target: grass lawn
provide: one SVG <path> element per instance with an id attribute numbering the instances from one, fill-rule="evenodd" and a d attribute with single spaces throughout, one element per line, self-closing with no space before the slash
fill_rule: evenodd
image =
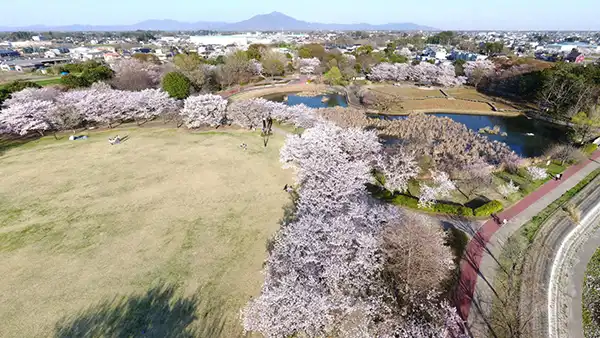
<path id="1" fill-rule="evenodd" d="M 421 88 L 410 85 L 404 86 L 382 85 L 372 85 L 372 90 L 376 92 L 381 92 L 386 94 L 404 97 L 424 98 L 425 97 L 435 97 L 444 98 L 445 96 L 441 93 L 439 89 L 435 88 Z"/>
<path id="2" fill-rule="evenodd" d="M 582 311 L 584 334 L 587 337 L 596 337 L 600 332 L 600 324 L 597 317 L 595 319 L 593 305 L 596 304 L 600 298 L 600 292 L 598 289 L 598 279 L 600 276 L 600 249 L 598 249 L 587 264 L 586 273 L 584 278 L 583 289 Z"/>
<path id="3" fill-rule="evenodd" d="M 44 79 L 40 80 L 36 80 L 32 81 L 42 86 L 45 86 L 59 84 L 61 83 L 61 79 L 60 77 L 58 78 Z"/>
<path id="4" fill-rule="evenodd" d="M 272 135 L 268 148 L 264 148 L 259 134 L 242 131 L 217 131 L 195 133 L 174 129 L 148 127 L 90 133 L 90 139 L 83 141 L 54 140 L 52 136 L 0 151 L 0 269 L 0 337 L 95 336 L 127 337 L 132 336 L 159 337 L 172 336 L 235 337 L 240 335 L 239 311 L 250 298 L 258 294 L 263 278 L 260 272 L 266 255 L 266 241 L 278 228 L 283 206 L 290 200 L 281 187 L 291 181 L 292 173 L 281 169 L 278 159 L 283 136 Z M 118 134 L 130 138 L 120 145 L 110 146 L 106 138 Z M 238 148 L 241 142 L 248 144 L 247 152 Z"/>
<path id="5" fill-rule="evenodd" d="M 479 102 L 465 101 L 460 99 L 465 99 L 485 101 L 493 103 L 499 109 L 513 110 L 517 108 L 513 106 L 498 102 L 487 96 L 478 92 L 474 88 L 468 87 L 446 88 L 443 90 L 456 100 L 449 100 L 436 88 L 424 88 L 408 85 L 403 86 L 383 85 L 379 84 L 370 86 L 370 90 L 377 95 L 385 94 L 394 96 L 403 99 L 398 107 L 390 107 L 391 113 L 407 113 L 415 111 L 430 112 L 462 113 L 483 114 L 495 114 L 490 105 L 484 102 Z"/>

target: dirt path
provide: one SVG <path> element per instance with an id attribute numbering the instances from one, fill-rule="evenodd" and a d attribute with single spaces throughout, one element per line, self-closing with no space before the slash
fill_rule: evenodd
<path id="1" fill-rule="evenodd" d="M 503 243 L 524 224 L 565 192 L 573 187 L 582 179 L 594 170 L 600 167 L 600 162 L 591 161 L 600 158 L 600 151 L 596 151 L 591 158 L 569 168 L 565 172 L 561 181 L 550 181 L 508 209 L 498 215 L 500 219 L 506 219 L 510 220 L 508 224 L 502 227 L 490 220 L 482 226 L 468 244 L 465 255 L 461 264 L 461 276 L 457 293 L 457 305 L 460 313 L 464 319 L 468 321 L 470 327 L 475 334 L 486 332 L 489 325 L 488 320 L 494 295 L 493 287 L 493 280 L 498 266 L 497 259 L 501 252 Z M 477 311 L 471 311 L 473 306 Z"/>

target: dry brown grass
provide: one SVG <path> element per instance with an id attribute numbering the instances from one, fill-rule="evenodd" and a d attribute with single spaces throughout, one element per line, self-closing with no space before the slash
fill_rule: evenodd
<path id="1" fill-rule="evenodd" d="M 373 85 L 368 88 L 377 96 L 391 95 L 402 99 L 400 106 L 390 109 L 391 113 L 434 112 L 473 114 L 482 114 L 515 115 L 514 113 L 508 112 L 494 112 L 490 105 L 484 102 L 473 102 L 460 99 L 487 101 L 495 105 L 498 109 L 515 110 L 516 106 L 506 104 L 494 101 L 492 98 L 478 92 L 473 88 L 467 87 L 447 88 L 443 90 L 457 100 L 448 100 L 441 93 L 439 89 L 424 89 L 413 86 Z M 423 99 L 430 96 L 436 97 Z"/>
<path id="2" fill-rule="evenodd" d="M 372 86 L 372 89 L 374 91 L 396 96 L 403 97 L 412 97 L 416 98 L 433 97 L 438 97 L 443 98 L 444 96 L 438 88 L 421 88 L 413 86 L 404 86 L 382 85 Z"/>
<path id="3" fill-rule="evenodd" d="M 124 307 L 114 302 L 115 297 L 132 297 L 162 285 L 175 285 L 177 294 L 183 297 L 196 296 L 227 316 L 225 326 L 213 336 L 235 337 L 240 334 L 239 309 L 260 290 L 262 279 L 260 272 L 265 255 L 265 242 L 278 228 L 278 221 L 288 197 L 281 187 L 291 181 L 291 173 L 279 169 L 278 152 L 284 137 L 274 135 L 268 147 L 263 149 L 261 138 L 257 134 L 241 131 L 213 132 L 193 134 L 182 130 L 159 128 L 146 128 L 92 133 L 90 140 L 70 142 L 65 138 L 58 141 L 48 138 L 11 149 L 0 155 L 0 284 L 0 337 L 38 337 L 53 336 L 58 324 L 63 327 L 76 323 L 86 327 L 92 325 L 84 313 L 102 313 L 104 317 L 124 319 L 116 312 L 108 316 L 103 311 L 121 311 Z M 203 314 L 209 310 L 200 307 L 192 309 L 195 318 L 189 328 L 203 329 Z M 131 138 L 120 145 L 110 146 L 106 138 L 117 133 Z M 165 310 L 156 308 L 158 302 L 148 302 L 150 316 L 162 317 Z M 128 321 L 120 335 L 140 328 Z M 243 141 L 249 145 L 245 153 L 238 147 Z"/>
<path id="4" fill-rule="evenodd" d="M 485 112 L 492 111 L 491 107 L 485 103 L 457 100 L 440 99 L 434 98 L 436 99 L 420 100 L 406 100 L 402 102 L 403 106 L 406 111 L 430 111 L 438 108 L 445 111 L 451 110 L 452 111 L 456 111 L 469 110 Z"/>

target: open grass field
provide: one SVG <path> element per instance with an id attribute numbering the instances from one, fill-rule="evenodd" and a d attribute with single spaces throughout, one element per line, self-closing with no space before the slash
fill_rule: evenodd
<path id="1" fill-rule="evenodd" d="M 32 81 L 42 86 L 47 86 L 51 85 L 60 84 L 61 82 L 61 78 L 59 77 L 55 78 L 45 79 L 36 80 Z"/>
<path id="2" fill-rule="evenodd" d="M 445 97 L 438 88 L 422 88 L 411 85 L 411 86 L 376 85 L 375 85 L 370 86 L 373 91 L 379 92 L 400 97 L 420 98 L 429 97 L 436 97 L 443 98 Z"/>
<path id="3" fill-rule="evenodd" d="M 413 112 L 423 112 L 428 113 L 432 112 L 447 113 L 502 115 L 516 115 L 519 113 L 509 112 L 496 112 L 486 102 L 491 102 L 499 109 L 512 110 L 519 109 L 515 106 L 494 101 L 492 98 L 478 92 L 474 88 L 466 87 L 448 88 L 443 90 L 456 100 L 449 100 L 437 88 L 422 88 L 407 85 L 403 86 L 395 86 L 388 84 L 378 84 L 369 86 L 370 90 L 376 95 L 390 95 L 401 99 L 397 108 L 391 107 L 389 114 L 407 114 Z M 486 101 L 484 102 L 479 102 L 466 101 L 463 99 Z"/>
<path id="4" fill-rule="evenodd" d="M 83 141 L 54 140 L 52 136 L 0 151 L 0 319 L 0 337 L 235 337 L 241 335 L 239 311 L 251 297 L 258 294 L 263 278 L 260 272 L 266 255 L 266 242 L 279 227 L 278 222 L 289 199 L 281 187 L 292 180 L 292 173 L 281 169 L 277 157 L 284 138 L 274 134 L 267 149 L 262 146 L 262 139 L 255 133 L 231 130 L 194 133 L 175 129 L 148 127 L 90 133 L 90 139 Z M 117 134 L 130 136 L 120 145 L 110 146 L 106 139 Z M 243 141 L 249 146 L 245 152 L 239 146 Z"/>
<path id="5" fill-rule="evenodd" d="M 60 83 L 60 77 L 54 76 L 48 76 L 37 73 L 37 74 L 17 72 L 13 71 L 8 72 L 0 71 L 0 88 L 7 83 L 18 80 L 25 81 L 30 81 L 35 82 L 43 86 L 47 85 Z"/>

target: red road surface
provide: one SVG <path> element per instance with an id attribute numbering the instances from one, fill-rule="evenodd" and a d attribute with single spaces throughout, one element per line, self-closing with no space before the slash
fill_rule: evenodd
<path id="1" fill-rule="evenodd" d="M 494 233 L 499 229 L 499 225 L 494 221 L 490 219 L 483 225 L 467 245 L 466 252 L 461 263 L 461 273 L 458 290 L 457 301 L 457 305 L 459 312 L 464 320 L 467 320 L 471 306 L 481 262 L 485 247 Z M 561 181 L 550 180 L 538 189 L 508 209 L 498 215 L 501 220 L 505 219 L 509 220 L 515 217 L 531 205 L 551 191 L 567 179 L 587 165 L 591 163 L 591 159 L 595 160 L 600 157 L 600 151 L 596 151 L 591 158 L 568 168 L 563 174 Z"/>

